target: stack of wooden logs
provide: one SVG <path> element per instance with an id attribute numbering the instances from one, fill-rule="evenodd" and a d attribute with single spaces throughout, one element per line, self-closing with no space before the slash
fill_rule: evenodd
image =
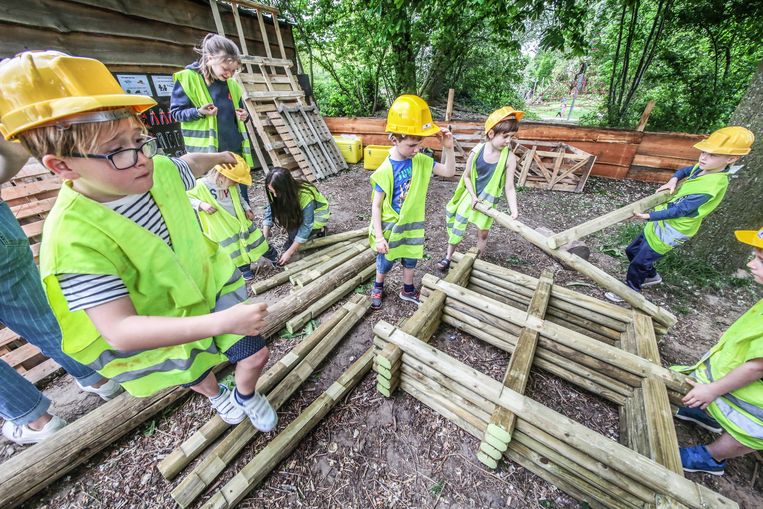
<path id="1" fill-rule="evenodd" d="M 516 425 L 503 456 L 537 474 L 571 495 L 595 508 L 686 507 L 701 509 L 738 507 L 734 502 L 700 484 L 695 483 L 659 463 L 607 438 L 521 394 L 381 320 L 375 327 L 375 343 L 380 350 L 391 349 L 390 344 L 401 351 L 400 388 L 456 424 L 479 440 L 483 440 L 492 416 L 500 409 L 516 416 Z M 448 300 L 457 294 L 469 294 L 468 290 L 444 287 L 437 283 L 437 291 L 447 290 Z"/>
<path id="2" fill-rule="evenodd" d="M 258 381 L 257 390 L 266 396 L 273 407 L 278 410 L 312 373 L 343 338 L 363 317 L 370 305 L 368 296 L 356 295 L 318 328 L 267 371 Z M 235 427 L 188 475 L 172 492 L 172 496 L 181 507 L 188 507 L 217 477 L 226 467 L 255 436 L 258 432 L 247 419 Z M 165 458 L 157 467 L 165 478 L 172 479 L 187 465 L 223 434 L 230 427 L 215 414 L 213 418 Z M 353 375 L 354 385 L 357 381 Z"/>

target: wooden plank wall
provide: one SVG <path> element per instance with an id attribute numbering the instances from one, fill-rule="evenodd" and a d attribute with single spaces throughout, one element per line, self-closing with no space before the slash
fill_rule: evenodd
<path id="1" fill-rule="evenodd" d="M 162 0 L 158 2 L 147 0 L 28 0 L 21 2 L 14 0 L 0 0 L 0 29 L 4 35 L 0 40 L 0 56 L 7 57 L 28 49 L 52 49 L 101 60 L 113 71 L 160 72 L 170 73 L 183 68 L 198 58 L 193 49 L 207 33 L 216 31 L 208 0 Z M 244 13 L 241 17 L 249 51 L 256 56 L 266 53 L 256 16 Z M 281 20 L 281 30 L 288 59 L 296 60 L 294 40 L 290 25 Z M 221 6 L 224 32 L 237 41 L 235 25 L 231 11 Z M 277 54 L 278 50 L 272 18 L 264 16 L 272 53 Z"/>
<path id="2" fill-rule="evenodd" d="M 633 130 L 598 128 L 540 122 L 522 121 L 517 137 L 521 139 L 563 142 L 595 155 L 597 159 L 591 174 L 616 179 L 631 179 L 652 182 L 666 182 L 675 169 L 695 163 L 700 153 L 691 146 L 706 137 L 702 135 L 675 133 L 646 133 Z M 362 137 L 364 145 L 390 145 L 384 130 L 385 118 L 359 118 L 327 117 L 326 123 L 333 134 L 356 134 Z M 459 134 L 481 129 L 482 122 L 450 122 L 451 128 L 458 139 Z M 435 138 L 428 138 L 423 145 L 439 151 L 440 147 Z"/>

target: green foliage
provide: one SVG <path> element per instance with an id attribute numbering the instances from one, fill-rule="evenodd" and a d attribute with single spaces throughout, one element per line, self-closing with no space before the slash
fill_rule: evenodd
<path id="1" fill-rule="evenodd" d="M 430 488 L 430 493 L 434 496 L 439 496 L 442 492 L 445 486 L 446 482 L 447 481 L 441 480 L 433 484 Z"/>
<path id="2" fill-rule="evenodd" d="M 615 258 L 626 260 L 624 250 L 642 231 L 644 225 L 633 222 L 626 222 L 618 225 L 616 230 L 611 234 L 608 233 L 605 237 L 606 240 L 600 249 L 601 252 Z"/>
<path id="3" fill-rule="evenodd" d="M 154 435 L 156 431 L 156 422 L 153 418 L 144 428 L 142 432 L 144 436 L 149 437 Z"/>

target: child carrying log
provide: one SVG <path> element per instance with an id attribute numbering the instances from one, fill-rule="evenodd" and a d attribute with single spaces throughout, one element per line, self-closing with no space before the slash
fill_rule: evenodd
<path id="1" fill-rule="evenodd" d="M 517 162 L 516 156 L 511 149 L 511 139 L 518 129 L 518 124 L 525 113 L 508 106 L 494 111 L 485 122 L 486 142 L 479 144 L 470 152 L 463 175 L 450 202 L 446 206 L 446 222 L 448 234 L 448 244 L 445 257 L 437 263 L 437 269 L 444 271 L 450 267 L 451 257 L 463 239 L 468 224 L 473 223 L 477 229 L 477 248 L 481 254 L 486 248 L 489 231 L 493 218 L 473 209 L 479 201 L 494 208 L 505 188 L 506 195 L 512 218 L 518 218 L 517 200 L 514 179 Z"/>
<path id="2" fill-rule="evenodd" d="M 389 139 L 394 145 L 386 159 L 370 177 L 373 188 L 372 209 L 372 219 L 369 228 L 369 239 L 371 246 L 377 253 L 375 286 L 371 289 L 372 309 L 379 309 L 382 303 L 385 277 L 399 259 L 403 267 L 403 287 L 399 295 L 401 299 L 420 304 L 419 295 L 413 284 L 414 270 L 418 260 L 423 258 L 426 193 L 432 173 L 449 178 L 455 174 L 455 164 L 452 133 L 433 124 L 429 107 L 423 99 L 414 95 L 402 95 L 395 100 L 389 109 L 385 131 L 389 133 Z M 445 152 L 445 164 L 437 163 L 429 156 L 419 153 L 424 137 L 438 135 Z"/>
<path id="3" fill-rule="evenodd" d="M 681 461 L 685 471 L 723 475 L 728 459 L 747 454 L 755 450 L 763 450 L 763 298 L 743 315 L 723 334 L 718 343 L 714 346 L 693 366 L 676 366 L 672 369 L 690 374 L 696 382 L 689 380 L 693 388 L 683 399 L 684 407 L 679 408 L 676 418 L 696 423 L 703 428 L 721 435 L 713 443 L 680 449 Z M 747 266 L 758 284 L 763 284 L 763 227 L 757 231 L 735 231 L 738 240 L 753 247 L 753 257 Z"/>
<path id="4" fill-rule="evenodd" d="M 706 139 L 693 146 L 701 151 L 698 162 L 693 166 L 679 169 L 667 183 L 658 188 L 657 192 L 664 190 L 677 194 L 667 203 L 659 206 L 649 213 L 635 213 L 635 218 L 649 221 L 643 231 L 625 250 L 630 263 L 627 271 L 626 284 L 639 293 L 642 288 L 660 284 L 663 280 L 654 267 L 655 262 L 675 247 L 682 245 L 696 235 L 704 218 L 719 206 L 725 195 L 729 180 L 728 167 L 750 151 L 754 138 L 753 133 L 744 127 L 730 126 L 715 131 Z M 606 292 L 604 297 L 613 302 L 623 302 L 622 298 L 611 292 Z M 675 191 L 680 180 L 682 185 Z"/>
<path id="5" fill-rule="evenodd" d="M 277 253 L 268 244 L 262 232 L 253 222 L 253 213 L 240 194 L 238 183 L 251 187 L 252 181 L 249 166 L 242 157 L 235 154 L 236 164 L 218 164 L 205 177 L 198 179 L 194 188 L 187 193 L 193 206 L 197 211 L 203 232 L 212 240 L 218 243 L 223 251 L 228 254 L 242 273 L 245 280 L 250 282 L 254 277 L 251 265 L 263 257 L 273 263 L 277 262 Z"/>
<path id="6" fill-rule="evenodd" d="M 236 162 L 231 153 L 194 153 L 175 159 L 157 155 L 157 139 L 148 137 L 137 115 L 156 104 L 150 97 L 126 94 L 102 62 L 51 51 L 29 51 L 0 63 L 0 128 L 7 139 L 17 139 L 47 168 L 65 180 L 45 224 L 40 255 L 40 269 L 47 297 L 62 330 L 62 350 L 71 357 L 120 384 L 133 396 L 146 397 L 178 384 L 205 395 L 224 421 L 235 425 L 248 416 L 257 429 L 271 431 L 278 418 L 265 397 L 255 392 L 256 382 L 268 359 L 268 350 L 260 334 L 267 314 L 266 304 L 247 304 L 244 281 L 228 255 L 203 235 L 186 193 L 200 176 L 217 164 Z M 234 392 L 218 383 L 212 369 L 226 360 L 236 364 Z"/>
<path id="7" fill-rule="evenodd" d="M 288 234 L 287 248 L 278 259 L 279 265 L 285 265 L 308 239 L 312 237 L 323 237 L 325 233 L 325 226 L 330 218 L 329 201 L 321 194 L 315 186 L 307 182 L 295 179 L 287 169 L 275 167 L 267 175 L 265 181 L 266 194 L 268 201 L 264 211 L 263 226 L 265 237 L 269 238 L 274 221 L 286 229 Z"/>

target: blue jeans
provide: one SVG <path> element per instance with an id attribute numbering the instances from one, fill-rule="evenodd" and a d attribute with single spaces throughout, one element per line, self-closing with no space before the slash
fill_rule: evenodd
<path id="1" fill-rule="evenodd" d="M 381 274 L 385 274 L 389 272 L 394 266 L 397 260 L 388 260 L 384 254 L 378 252 L 376 259 L 376 267 L 377 273 Z M 407 269 L 412 269 L 416 267 L 417 263 L 417 259 L 401 258 L 400 261 L 403 267 Z"/>
<path id="2" fill-rule="evenodd" d="M 59 326 L 48 304 L 27 238 L 7 205 L 0 200 L 0 296 L 0 322 L 35 346 L 60 365 L 84 386 L 90 386 L 102 379 L 101 375 L 71 359 L 61 351 L 61 335 Z M 50 401 L 32 384 L 5 362 L 0 361 L 0 417 L 19 425 L 27 424 L 42 416 L 50 406 Z"/>
<path id="3" fill-rule="evenodd" d="M 653 264 L 663 256 L 652 249 L 646 240 L 643 231 L 626 249 L 626 254 L 630 262 L 627 273 L 626 280 L 628 286 L 637 291 L 641 291 L 641 286 L 645 280 L 656 276 L 657 272 Z"/>

